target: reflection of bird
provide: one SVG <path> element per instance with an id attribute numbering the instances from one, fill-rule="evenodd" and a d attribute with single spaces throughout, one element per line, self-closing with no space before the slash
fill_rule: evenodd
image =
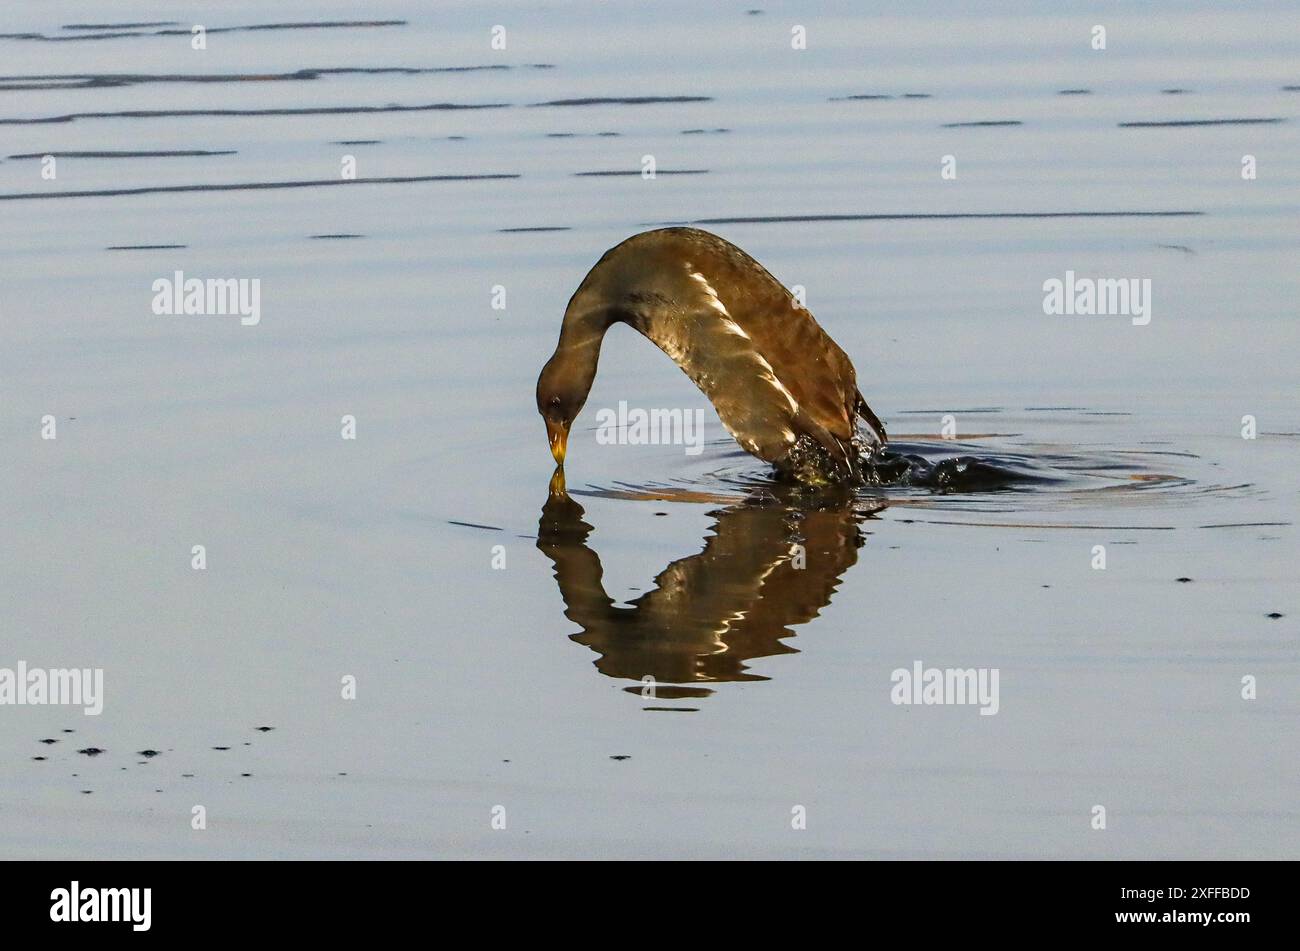
<path id="1" fill-rule="evenodd" d="M 743 448 L 801 482 L 821 483 L 851 480 L 860 475 L 862 454 L 885 444 L 885 429 L 860 395 L 852 362 L 789 291 L 743 250 L 715 235 L 694 228 L 666 228 L 635 235 L 607 252 L 584 279 L 567 306 L 556 351 L 544 367 L 538 380 L 537 399 L 556 461 L 563 464 L 570 426 L 586 401 L 594 379 L 603 336 L 612 324 L 622 321 L 643 334 L 670 356 L 712 402 L 722 422 Z M 856 423 L 860 417 L 869 426 L 865 440 Z"/>
<path id="2" fill-rule="evenodd" d="M 655 579 L 655 587 L 625 606 L 618 606 L 604 590 L 600 558 L 585 544 L 592 529 L 583 519 L 584 509 L 565 492 L 562 470 L 557 468 L 539 525 L 537 546 L 552 562 L 568 618 L 583 628 L 573 639 L 601 655 L 594 665 L 607 676 L 638 681 L 650 675 L 657 682 L 673 684 L 767 679 L 747 672 L 747 660 L 795 651 L 781 640 L 793 635 L 791 626 L 811 621 L 829 602 L 844 572 L 857 561 L 857 549 L 864 541 L 858 522 L 867 514 L 847 492 L 820 500 L 818 507 L 804 507 L 774 498 L 751 499 L 715 513 L 716 524 L 702 551 L 669 564 Z"/>

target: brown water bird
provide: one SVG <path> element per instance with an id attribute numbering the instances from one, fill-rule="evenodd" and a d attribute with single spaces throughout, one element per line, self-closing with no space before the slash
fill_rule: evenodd
<path id="1" fill-rule="evenodd" d="M 864 460 L 886 443 L 885 429 L 859 392 L 853 363 L 795 297 L 762 266 L 737 246 L 709 232 L 676 226 L 637 234 L 606 252 L 583 280 L 567 306 L 557 347 L 538 379 L 537 401 L 556 463 L 563 464 L 570 427 L 585 403 L 595 377 L 601 344 L 608 328 L 622 321 L 663 349 L 709 399 L 725 427 L 745 450 L 774 465 L 783 476 L 807 483 L 843 482 L 860 479 Z"/>

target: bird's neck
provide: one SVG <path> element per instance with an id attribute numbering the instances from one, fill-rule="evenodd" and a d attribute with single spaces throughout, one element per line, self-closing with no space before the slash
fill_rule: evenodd
<path id="1" fill-rule="evenodd" d="M 595 308 L 580 311 L 570 310 L 564 319 L 555 356 L 562 358 L 565 368 L 565 374 L 575 388 L 585 393 L 589 391 L 595 378 L 600 350 L 604 335 L 613 322 L 607 309 Z"/>

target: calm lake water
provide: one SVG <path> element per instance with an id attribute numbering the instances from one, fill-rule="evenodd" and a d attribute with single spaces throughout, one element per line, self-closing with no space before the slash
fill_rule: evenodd
<path id="1" fill-rule="evenodd" d="M 1294 857 L 1300 844 L 1297 317 L 1300 288 L 1300 13 L 1285 3 L 1183 4 L 1150 13 L 1111 3 L 1075 16 L 1050 3 L 888 7 L 657 3 L 365 4 L 321 1 L 286 12 L 239 0 L 212 9 L 204 50 L 192 49 L 190 11 L 137 2 L 13 4 L 0 13 L 0 666 L 103 668 L 104 713 L 54 706 L 0 706 L 0 857 Z M 623 327 L 608 336 L 595 388 L 570 440 L 566 497 L 551 498 L 552 463 L 532 392 L 570 294 L 604 250 L 638 230 L 692 221 L 742 246 L 791 287 L 856 363 L 861 389 L 903 450 L 928 457 L 976 455 L 1047 477 L 1005 492 L 880 491 L 811 502 L 784 492 L 726 435 L 705 399 L 653 345 Z M 185 276 L 260 280 L 260 321 L 153 313 L 155 280 Z M 596 411 L 627 405 L 705 411 L 703 447 L 597 444 Z M 1150 318 L 1046 315 L 1043 283 L 1067 276 L 1150 280 Z M 998 670 L 999 706 L 893 704 L 891 675 L 915 665 Z"/>

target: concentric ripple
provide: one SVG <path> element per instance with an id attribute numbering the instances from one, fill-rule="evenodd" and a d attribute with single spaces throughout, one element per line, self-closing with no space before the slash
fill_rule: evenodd
<path id="1" fill-rule="evenodd" d="M 1189 502 L 1210 495 L 1247 495 L 1257 491 L 1249 484 L 1222 484 L 1206 481 L 1209 465 L 1196 453 L 1170 450 L 1019 442 L 1003 447 L 992 436 L 979 443 L 950 440 L 894 440 L 876 466 L 881 484 L 856 487 L 853 491 L 865 507 L 876 509 L 898 506 L 975 513 L 1041 513 L 1081 507 L 1160 506 Z M 814 501 L 820 491 L 782 483 L 769 467 L 721 439 L 710 445 L 705 456 L 715 462 L 720 456 L 725 464 L 697 473 L 679 475 L 663 481 L 593 485 L 574 493 L 616 499 L 730 503 L 742 498 L 765 494 L 787 502 Z"/>

